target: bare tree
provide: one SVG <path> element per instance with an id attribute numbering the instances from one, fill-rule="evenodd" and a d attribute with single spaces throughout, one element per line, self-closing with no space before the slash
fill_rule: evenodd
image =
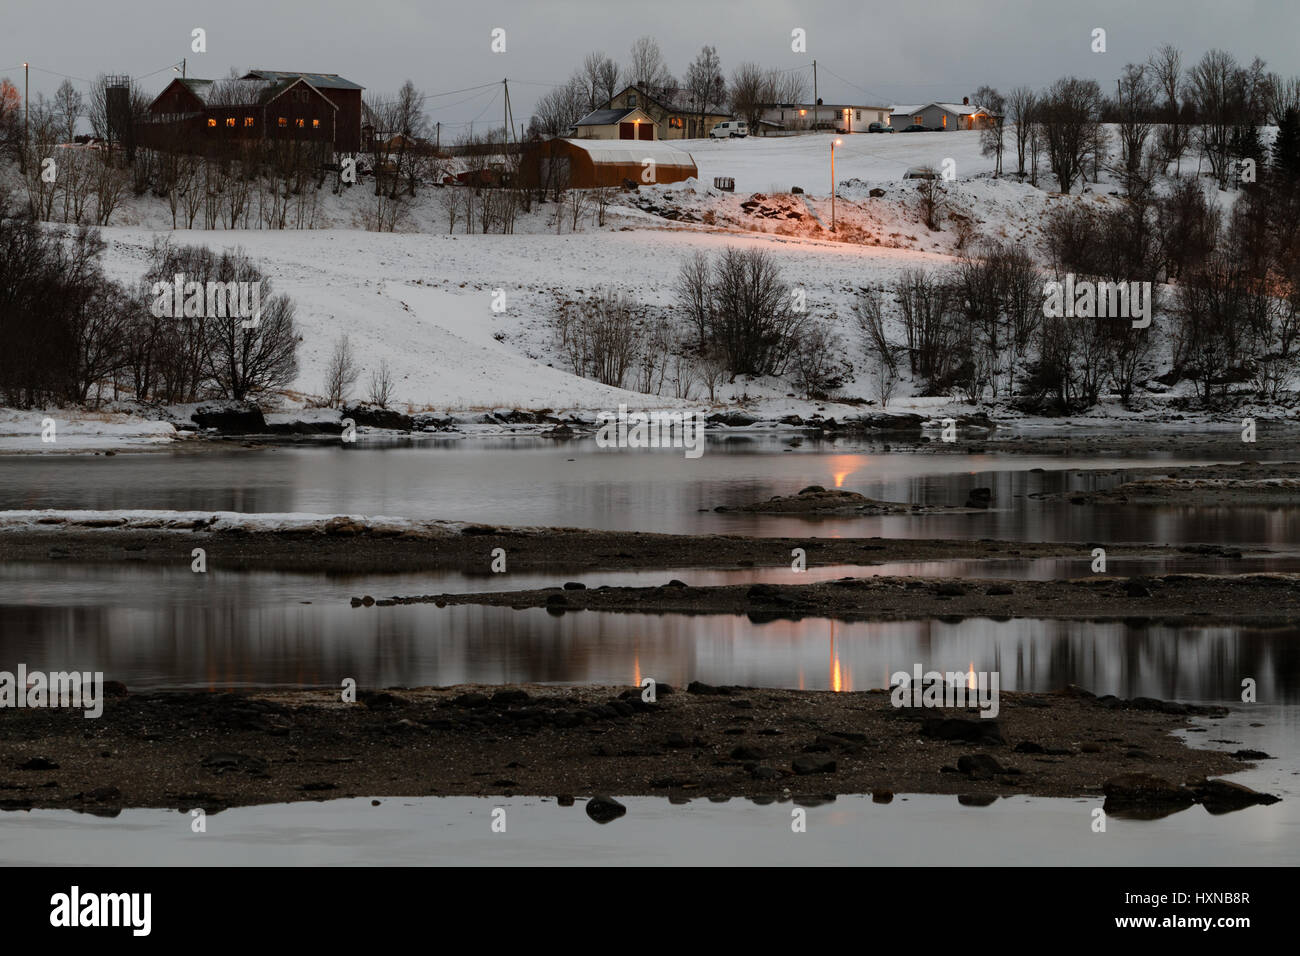
<path id="1" fill-rule="evenodd" d="M 711 304 L 711 265 L 708 257 L 704 252 L 697 250 L 683 262 L 679 270 L 676 285 L 677 299 L 687 314 L 690 323 L 697 333 L 698 348 L 704 350 L 709 329 Z"/>
<path id="2" fill-rule="evenodd" d="M 585 90 L 587 111 L 596 110 L 600 104 L 612 98 L 618 91 L 618 67 L 614 60 L 599 51 L 586 54 L 579 74 Z"/>
<path id="3" fill-rule="evenodd" d="M 724 101 L 726 94 L 726 82 L 723 76 L 720 59 L 714 46 L 705 45 L 689 67 L 686 79 L 686 87 L 699 108 L 698 115 L 701 130 L 703 127 L 704 117 L 712 104 L 719 104 Z"/>
<path id="4" fill-rule="evenodd" d="M 1027 174 L 1026 165 L 1027 152 L 1034 119 L 1033 115 L 1037 97 L 1029 87 L 1020 86 L 1012 90 L 1007 99 L 1007 109 L 1011 120 L 1014 125 L 1017 156 L 1017 175 L 1023 179 Z"/>
<path id="5" fill-rule="evenodd" d="M 728 246 L 714 265 L 709 304 L 709 343 L 725 361 L 732 378 L 739 374 L 782 375 L 804 323 L 803 315 L 795 311 L 790 288 L 782 277 L 775 257 L 768 251 L 758 248 L 740 249 Z"/>
<path id="6" fill-rule="evenodd" d="M 920 197 L 922 218 L 927 228 L 937 231 L 940 227 L 945 196 L 945 192 L 941 184 L 939 173 L 931 167 L 925 167 L 917 189 Z"/>
<path id="7" fill-rule="evenodd" d="M 534 127 L 539 134 L 545 136 L 567 136 L 569 131 L 586 112 L 587 94 L 583 80 L 576 74 L 563 85 L 549 91 L 538 100 L 532 120 Z"/>
<path id="8" fill-rule="evenodd" d="M 1181 106 L 1184 90 L 1184 82 L 1181 52 L 1174 46 L 1165 43 L 1147 60 L 1157 95 L 1163 97 L 1161 117 L 1162 125 L 1158 139 L 1162 159 L 1166 166 L 1172 161 L 1175 165 L 1175 174 L 1180 173 L 1182 156 L 1190 143 L 1190 129 L 1183 121 Z"/>
<path id="9" fill-rule="evenodd" d="M 641 85 L 650 95 L 660 95 L 676 86 L 676 81 L 668 69 L 658 45 L 651 35 L 644 35 L 633 41 L 623 79 L 623 85 Z"/>
<path id="10" fill-rule="evenodd" d="M 1142 171 L 1145 147 L 1152 128 L 1151 120 L 1155 107 L 1156 90 L 1149 67 L 1142 64 L 1127 64 L 1118 83 L 1117 96 L 1114 104 L 1121 150 L 1121 168 L 1127 191 L 1131 193 Z"/>
<path id="11" fill-rule="evenodd" d="M 805 101 L 809 95 L 807 74 L 801 70 L 770 70 L 767 75 L 767 90 L 763 97 L 770 103 L 785 104 L 795 104 Z"/>
<path id="12" fill-rule="evenodd" d="M 771 94 L 770 85 L 771 75 L 755 63 L 747 62 L 739 65 L 732 75 L 730 86 L 730 101 L 732 112 L 736 115 L 745 119 L 751 131 L 756 130 L 762 113 L 762 106 L 775 101 L 769 98 Z"/>
<path id="13" fill-rule="evenodd" d="M 72 85 L 71 81 L 65 78 L 58 88 L 54 96 L 53 108 L 61 123 L 60 133 L 65 142 L 72 142 L 76 135 L 76 131 L 80 116 L 84 108 L 84 96 Z"/>
<path id="14" fill-rule="evenodd" d="M 335 340 L 332 356 L 325 372 L 325 398 L 327 407 L 340 408 L 347 401 L 361 371 L 356 364 L 348 336 L 344 335 Z"/>
<path id="15" fill-rule="evenodd" d="M 394 386 L 392 373 L 388 361 L 384 358 L 377 369 L 371 369 L 369 381 L 369 402 L 382 408 L 387 408 L 388 404 L 392 397 Z"/>
<path id="16" fill-rule="evenodd" d="M 1097 140 L 1097 128 L 1100 124 L 1101 90 L 1096 80 L 1068 77 L 1059 80 L 1048 90 L 1035 113 L 1043 133 L 1049 163 L 1061 192 L 1068 193 L 1076 180 L 1085 176 L 1085 159 L 1094 154 Z"/>
<path id="17" fill-rule="evenodd" d="M 814 320 L 805 324 L 798 334 L 791 355 L 790 361 L 793 383 L 808 400 L 826 400 L 831 390 L 842 383 L 846 370 L 844 361 L 837 357 L 843 354 L 843 343 L 826 322 Z"/>
<path id="18" fill-rule="evenodd" d="M 556 344 L 574 373 L 616 387 L 621 387 L 637 358 L 640 345 L 632 302 L 625 295 L 609 290 L 597 290 L 581 301 L 557 303 L 555 314 L 555 336 Z"/>
<path id="19" fill-rule="evenodd" d="M 1004 149 L 1004 138 L 1006 114 L 1006 99 L 992 86 L 981 86 L 975 92 L 975 103 L 987 111 L 990 118 L 988 125 L 981 129 L 980 135 L 981 151 L 982 155 L 995 157 L 995 177 L 1002 175 L 1002 160 Z"/>

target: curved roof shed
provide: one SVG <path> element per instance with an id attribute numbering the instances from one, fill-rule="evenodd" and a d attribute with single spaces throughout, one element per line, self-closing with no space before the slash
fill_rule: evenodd
<path id="1" fill-rule="evenodd" d="M 661 141 L 555 139 L 535 144 L 526 151 L 520 174 L 528 186 L 564 185 L 570 188 L 617 187 L 629 180 L 639 185 L 672 183 L 698 176 L 698 169 L 690 153 Z"/>

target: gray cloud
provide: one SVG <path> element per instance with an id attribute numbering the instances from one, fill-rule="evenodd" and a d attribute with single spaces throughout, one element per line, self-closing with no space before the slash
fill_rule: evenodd
<path id="1" fill-rule="evenodd" d="M 159 90 L 173 76 L 169 64 L 187 55 L 190 76 L 218 77 L 234 66 L 338 72 L 378 93 L 393 91 L 408 77 L 429 94 L 510 78 L 515 118 L 523 123 L 547 84 L 562 82 L 587 52 L 596 48 L 622 61 L 633 38 L 648 32 L 657 38 L 673 71 L 680 74 L 704 42 L 717 46 L 726 72 L 745 59 L 782 70 L 819 60 L 819 93 L 827 100 L 904 102 L 961 97 L 985 82 L 1003 88 L 1024 84 L 1039 87 L 1068 72 L 1095 77 L 1108 89 L 1126 62 L 1139 60 L 1164 41 L 1181 47 L 1188 62 L 1216 46 L 1247 60 L 1259 54 L 1280 74 L 1299 74 L 1300 5 L 1290 0 L 1101 0 L 1084 6 L 1059 0 L 927 0 L 883 3 L 855 0 L 718 2 L 714 0 L 618 0 L 540 0 L 533 2 L 418 3 L 413 0 L 247 0 L 180 4 L 172 0 L 27 2 L 6 12 L 6 35 L 0 42 L 0 72 L 20 84 L 24 58 L 36 67 L 90 79 L 100 72 L 130 72 L 150 91 Z M 448 125 L 501 121 L 500 93 L 490 90 L 431 100 L 432 116 Z M 33 90 L 51 94 L 61 78 L 34 70 Z M 190 53 L 190 30 L 196 26 L 207 30 L 208 53 Z M 1095 55 L 1088 47 L 1095 26 L 1107 30 L 1108 53 Z M 790 31 L 796 26 L 807 30 L 808 53 L 791 53 Z M 507 53 L 490 52 L 490 30 L 507 29 Z"/>

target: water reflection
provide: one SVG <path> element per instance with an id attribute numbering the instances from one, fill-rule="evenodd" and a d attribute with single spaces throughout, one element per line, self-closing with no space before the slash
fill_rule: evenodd
<path id="1" fill-rule="evenodd" d="M 597 449 L 590 440 L 560 444 L 533 439 L 408 443 L 356 447 L 333 444 L 101 457 L 21 456 L 0 459 L 0 509 L 59 508 L 128 508 L 379 514 L 471 520 L 499 524 L 565 525 L 611 529 L 784 535 L 993 538 L 1022 540 L 1208 542 L 1279 546 L 1300 537 L 1300 508 L 1195 509 L 1118 507 L 1100 509 L 1032 498 L 1037 493 L 1106 488 L 1123 479 L 1123 469 L 1172 459 L 1179 449 L 1109 458 L 983 453 L 962 455 L 885 452 L 880 444 L 807 440 L 792 449 L 788 436 L 756 435 L 737 440 L 712 440 L 704 457 L 690 461 L 670 452 Z M 992 487 L 995 508 L 983 514 L 810 520 L 713 512 L 718 505 L 734 506 L 794 492 L 809 484 L 844 487 L 873 497 L 935 505 L 963 505 L 971 487 Z"/>
<path id="2" fill-rule="evenodd" d="M 1293 702 L 1300 698 L 1300 646 L 1297 629 L 1186 628 L 1021 619 L 846 624 L 820 619 L 755 623 L 742 616 L 624 615 L 421 605 L 370 609 L 348 607 L 345 589 L 321 576 L 240 574 L 192 575 L 188 570 L 59 568 L 63 581 L 49 581 L 29 565 L 30 578 L 8 572 L 0 579 L 6 598 L 0 606 L 0 662 L 26 662 L 30 668 L 98 670 L 133 687 L 333 686 L 349 675 L 365 686 L 524 682 L 638 684 L 644 675 L 678 685 L 697 679 L 712 683 L 846 690 L 888 686 L 890 673 L 917 664 L 945 671 L 998 670 L 1004 689 L 1050 690 L 1075 682 L 1099 693 L 1236 701 L 1242 677 L 1256 679 L 1261 700 Z"/>

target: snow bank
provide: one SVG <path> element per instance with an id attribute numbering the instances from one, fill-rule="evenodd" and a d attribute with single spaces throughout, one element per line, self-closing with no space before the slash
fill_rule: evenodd
<path id="1" fill-rule="evenodd" d="M 0 510 L 0 532 L 75 531 L 106 530 L 238 533 L 277 533 L 351 535 L 355 534 L 441 536 L 459 534 L 469 523 L 381 516 L 347 515 L 325 515 L 306 513 L 256 513 L 155 510 Z"/>

